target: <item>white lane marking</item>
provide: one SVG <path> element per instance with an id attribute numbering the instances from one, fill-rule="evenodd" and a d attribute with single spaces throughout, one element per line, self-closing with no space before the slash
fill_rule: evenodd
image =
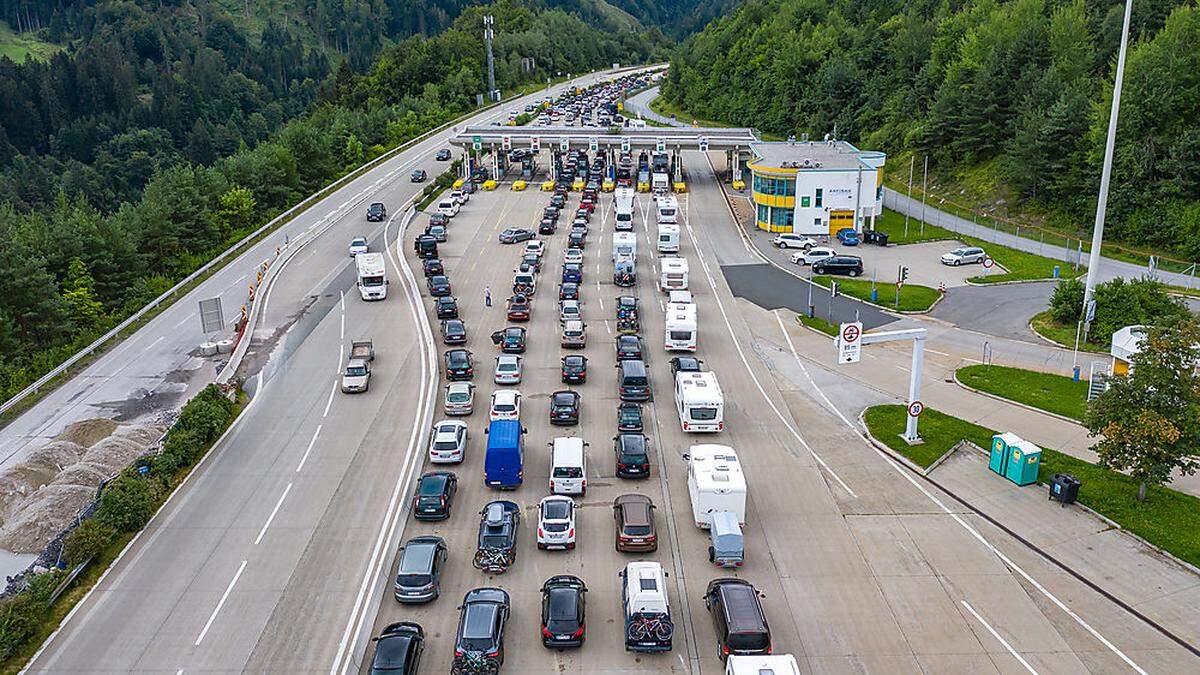
<path id="1" fill-rule="evenodd" d="M 340 308 L 343 313 L 345 310 L 345 297 L 344 290 L 339 290 L 340 300 Z"/>
<path id="2" fill-rule="evenodd" d="M 611 327 L 608 320 L 604 320 L 604 324 L 608 333 L 611 335 L 612 333 Z"/>
<path id="3" fill-rule="evenodd" d="M 310 442 L 304 454 L 295 471 L 297 473 L 301 471 L 307 460 L 316 442 L 322 428 L 322 424 L 318 424 Z"/>
<path id="4" fill-rule="evenodd" d="M 194 646 L 199 646 L 203 640 L 232 591 L 247 565 L 248 560 L 243 560 L 236 573 L 226 589 L 224 593 L 194 643 Z"/>
<path id="5" fill-rule="evenodd" d="M 665 306 L 663 301 L 661 297 L 657 299 L 660 306 L 660 311 L 664 312 L 665 314 Z"/>
<path id="6" fill-rule="evenodd" d="M 193 318 L 194 314 L 189 314 L 180 321 L 174 325 L 174 328 L 178 328 L 182 326 Z"/>
<path id="7" fill-rule="evenodd" d="M 344 310 L 340 315 L 340 323 L 339 340 L 344 340 L 345 334 L 345 315 Z"/>
<path id="8" fill-rule="evenodd" d="M 338 388 L 338 383 L 336 379 L 335 380 L 332 387 L 323 413 L 323 417 L 326 417 L 329 413 L 332 402 L 335 394 Z"/>
<path id="9" fill-rule="evenodd" d="M 340 377 L 342 366 L 342 355 L 344 352 L 344 343 L 339 343 L 338 349 L 337 360 L 335 364 L 335 371 Z"/>
<path id="10" fill-rule="evenodd" d="M 991 634 L 996 640 L 1000 642 L 1013 657 L 1030 673 L 1034 675 L 1038 675 L 1037 671 L 1019 654 L 1015 651 L 1011 645 L 989 624 L 983 618 L 966 600 L 960 600 L 960 604 L 968 610 Z"/>
<path id="11" fill-rule="evenodd" d="M 289 483 L 281 495 L 277 503 L 266 520 L 254 542 L 256 546 L 260 543 L 269 527 L 275 518 L 285 499 L 293 485 L 292 483 Z"/>
<path id="12" fill-rule="evenodd" d="M 602 297 L 598 297 L 598 300 L 601 311 L 603 311 L 604 308 L 603 299 Z"/>

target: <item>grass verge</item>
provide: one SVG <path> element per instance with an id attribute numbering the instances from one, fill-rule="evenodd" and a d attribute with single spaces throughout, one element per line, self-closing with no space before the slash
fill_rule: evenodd
<path id="1" fill-rule="evenodd" d="M 890 209 L 884 209 L 881 217 L 876 220 L 875 227 L 877 231 L 888 234 L 890 244 L 906 244 L 957 239 L 959 235 L 947 229 L 926 223 L 923 227 L 919 219 L 909 217 L 906 228 L 904 215 Z"/>
<path id="2" fill-rule="evenodd" d="M 1048 448 L 1043 448 L 1040 473 L 1041 483 L 1045 483 L 1056 473 L 1070 473 L 1082 481 L 1079 502 L 1117 523 L 1131 533 L 1193 565 L 1200 565 L 1200 499 L 1165 487 L 1152 487 L 1145 502 L 1136 502 L 1138 483 L 1127 476 Z M 921 434 L 926 443 L 909 447 L 898 435 L 903 432 L 906 419 L 905 407 L 901 405 L 880 405 L 866 409 L 864 418 L 872 435 L 892 449 L 922 467 L 927 467 L 960 440 L 965 439 L 988 449 L 994 431 L 926 407 L 921 419 Z"/>
<path id="3" fill-rule="evenodd" d="M 687 124 L 691 124 L 693 120 L 701 127 L 716 127 L 727 128 L 735 126 L 721 121 L 698 118 L 687 112 L 671 104 L 662 96 L 658 96 L 651 100 L 648 107 L 653 111 L 665 117 L 675 116 L 675 120 Z"/>
<path id="4" fill-rule="evenodd" d="M 1046 310 L 1033 316 L 1030 321 L 1033 330 L 1041 336 L 1067 349 L 1074 349 L 1076 326 L 1058 323 L 1052 317 L 1050 311 Z M 1079 346 L 1080 351 L 1092 353 L 1109 353 L 1109 347 L 1080 341 Z"/>
<path id="5" fill-rule="evenodd" d="M 828 289 L 832 281 L 837 281 L 839 293 L 862 301 L 873 302 L 884 307 L 906 312 L 927 312 L 941 295 L 936 289 L 920 285 L 905 284 L 900 291 L 898 304 L 894 285 L 890 283 L 875 283 L 878 298 L 873 301 L 871 296 L 872 282 L 859 279 L 835 278 L 828 276 L 813 276 L 812 281 Z"/>
<path id="6" fill-rule="evenodd" d="M 804 314 L 798 314 L 797 319 L 803 325 L 835 338 L 837 337 L 839 328 L 836 326 L 818 317 L 809 317 Z"/>
<path id="7" fill-rule="evenodd" d="M 971 365 L 956 370 L 956 376 L 964 384 L 987 393 L 1076 420 L 1081 420 L 1086 409 L 1088 384 L 1085 380 L 1074 381 L 1071 377 L 1012 367 L 989 365 Z"/>

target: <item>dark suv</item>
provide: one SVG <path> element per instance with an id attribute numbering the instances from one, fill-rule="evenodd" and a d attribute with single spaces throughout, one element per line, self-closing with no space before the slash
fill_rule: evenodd
<path id="1" fill-rule="evenodd" d="M 440 589 L 440 578 L 448 551 L 445 541 L 440 537 L 429 535 L 413 537 L 400 548 L 401 556 L 394 583 L 394 596 L 397 601 L 403 603 L 418 603 L 429 602 L 437 599 Z"/>
<path id="2" fill-rule="evenodd" d="M 457 487 L 457 477 L 452 472 L 430 472 L 425 474 L 419 479 L 416 492 L 413 497 L 413 517 L 417 520 L 444 520 L 449 518 L 453 500 Z"/>
<path id="3" fill-rule="evenodd" d="M 617 427 L 619 432 L 641 432 L 643 429 L 643 423 L 642 410 L 640 404 L 632 402 L 621 402 L 617 408 Z"/>
<path id="4" fill-rule="evenodd" d="M 456 299 L 452 297 L 443 296 L 435 298 L 435 305 L 436 315 L 438 319 L 449 319 L 458 318 L 458 309 Z"/>
<path id="5" fill-rule="evenodd" d="M 461 381 L 473 379 L 473 369 L 470 351 L 461 348 L 448 350 L 444 355 L 447 381 Z"/>
<path id="6" fill-rule="evenodd" d="M 860 276 L 863 272 L 863 266 L 862 259 L 855 256 L 837 255 L 815 261 L 812 265 L 812 274 L 846 275 L 852 277 Z"/>
<path id="7" fill-rule="evenodd" d="M 520 518 L 520 507 L 512 501 L 497 500 L 488 503 L 480 513 L 481 517 L 478 530 L 477 551 L 474 564 L 477 568 L 494 573 L 502 573 L 515 561 L 517 553 L 517 541 Z"/>
<path id="8" fill-rule="evenodd" d="M 650 463 L 647 437 L 640 433 L 624 433 L 614 437 L 614 450 L 616 470 L 616 476 L 623 478 L 647 478 L 650 474 Z"/>
<path id="9" fill-rule="evenodd" d="M 562 390 L 552 393 L 550 400 L 550 424 L 555 425 L 575 425 L 579 423 L 581 397 L 576 391 Z"/>
<path id="10" fill-rule="evenodd" d="M 657 538 L 653 515 L 655 508 L 649 496 L 632 493 L 619 496 L 614 500 L 615 536 L 615 549 L 621 552 L 638 552 L 643 553 L 657 551 Z"/>
<path id="11" fill-rule="evenodd" d="M 760 594 L 749 582 L 738 578 L 718 578 L 710 582 L 704 597 L 706 606 L 712 617 L 718 644 L 720 657 L 724 660 L 730 655 L 761 655 L 770 654 L 772 649 L 770 632 L 765 615 L 759 602 Z"/>
<path id="12" fill-rule="evenodd" d="M 369 205 L 366 214 L 367 221 L 372 222 L 376 222 L 383 221 L 387 216 L 386 208 L 384 204 L 377 202 Z"/>
<path id="13" fill-rule="evenodd" d="M 585 639 L 585 594 L 587 589 L 582 580 L 572 575 L 558 575 L 547 580 L 542 587 L 542 609 L 541 630 L 543 645 L 550 648 L 581 647 Z"/>
<path id="14" fill-rule="evenodd" d="M 564 383 L 573 384 L 585 383 L 587 379 L 587 357 L 577 354 L 570 354 L 562 358 L 562 369 L 561 378 Z"/>
<path id="15" fill-rule="evenodd" d="M 470 590 L 464 597 L 463 603 L 459 606 L 460 618 L 455 644 L 455 664 L 463 664 L 454 672 L 467 672 L 467 663 L 473 658 L 490 662 L 498 667 L 504 660 L 504 636 L 510 612 L 510 599 L 507 592 L 499 588 L 485 587 Z"/>
<path id="16" fill-rule="evenodd" d="M 412 622 L 397 622 L 387 625 L 379 636 L 371 639 L 376 645 L 371 668 L 372 675 L 381 674 L 414 675 L 418 672 L 425 641 L 424 631 L 419 624 Z"/>

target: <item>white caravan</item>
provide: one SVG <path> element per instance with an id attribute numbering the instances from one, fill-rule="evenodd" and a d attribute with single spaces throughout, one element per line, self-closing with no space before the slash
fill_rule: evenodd
<path id="1" fill-rule="evenodd" d="M 677 224 L 679 207 L 676 198 L 672 195 L 659 196 L 656 202 L 656 222 L 659 224 Z"/>
<path id="2" fill-rule="evenodd" d="M 615 229 L 619 231 L 628 231 L 633 229 L 633 216 L 635 191 L 631 188 L 627 187 L 621 187 L 616 189 L 614 198 L 615 206 Z"/>
<path id="3" fill-rule="evenodd" d="M 659 282 L 659 291 L 664 292 L 688 289 L 688 264 L 686 258 L 676 257 L 664 257 L 660 259 L 661 265 L 661 272 Z"/>
<path id="4" fill-rule="evenodd" d="M 746 483 L 735 451 L 729 446 L 710 444 L 692 445 L 687 455 L 688 463 L 688 486 L 695 526 L 708 530 L 712 511 L 729 511 L 736 516 L 740 524 L 745 524 Z"/>
<path id="5" fill-rule="evenodd" d="M 612 236 L 612 261 L 617 261 L 623 259 L 636 262 L 637 252 L 637 242 L 635 233 L 629 232 L 614 232 Z"/>
<path id="6" fill-rule="evenodd" d="M 386 278 L 386 271 L 383 253 L 360 253 L 355 258 L 358 279 L 357 283 L 360 294 L 363 300 L 382 300 L 386 298 L 388 282 Z"/>
<path id="7" fill-rule="evenodd" d="M 677 373 L 675 387 L 675 403 L 683 432 L 723 432 L 723 395 L 715 373 L 711 371 L 695 372 L 686 371 Z"/>
<path id="8" fill-rule="evenodd" d="M 686 304 L 666 304 L 665 315 L 664 344 L 666 351 L 680 351 L 695 352 L 697 348 L 698 337 L 697 308 L 695 304 L 690 303 Z"/>
<path id="9" fill-rule="evenodd" d="M 662 253 L 678 253 L 680 246 L 680 229 L 678 225 L 674 224 L 660 222 L 657 227 L 657 250 Z"/>

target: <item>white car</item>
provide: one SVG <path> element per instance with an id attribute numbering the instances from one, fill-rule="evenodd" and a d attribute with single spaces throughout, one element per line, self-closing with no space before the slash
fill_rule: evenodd
<path id="1" fill-rule="evenodd" d="M 499 390 L 492 393 L 489 415 L 490 421 L 503 420 L 520 420 L 521 392 L 514 390 Z"/>
<path id="2" fill-rule="evenodd" d="M 982 263 L 988 257 L 982 248 L 974 247 L 962 247 L 954 250 L 942 255 L 939 260 L 943 265 L 956 266 L 972 263 Z"/>
<path id="3" fill-rule="evenodd" d="M 772 243 L 777 247 L 781 248 L 795 248 L 808 249 L 819 244 L 816 240 L 810 237 L 806 237 L 802 235 L 790 233 L 780 233 L 772 239 Z"/>
<path id="4" fill-rule="evenodd" d="M 353 257 L 361 253 L 364 254 L 369 252 L 368 242 L 365 237 L 360 236 L 353 238 L 349 246 L 349 255 Z"/>
<path id="5" fill-rule="evenodd" d="M 538 508 L 537 545 L 539 549 L 545 549 L 558 548 L 566 550 L 574 549 L 576 544 L 575 524 L 575 503 L 572 498 L 559 495 L 552 495 L 542 499 Z"/>
<path id="6" fill-rule="evenodd" d="M 435 424 L 432 431 L 429 452 L 429 462 L 434 463 L 458 463 L 464 461 L 468 438 L 468 427 L 463 421 L 443 420 Z"/>
<path id="7" fill-rule="evenodd" d="M 812 247 L 805 251 L 794 253 L 791 257 L 791 262 L 802 266 L 806 265 L 810 265 L 816 261 L 836 255 L 836 253 L 832 248 L 826 247 Z"/>
<path id="8" fill-rule="evenodd" d="M 456 382 L 447 385 L 444 400 L 444 410 L 446 415 L 469 415 L 473 412 L 474 392 L 475 387 L 472 383 Z"/>
<path id="9" fill-rule="evenodd" d="M 502 354 L 496 358 L 496 365 L 494 373 L 494 382 L 497 384 L 516 384 L 521 382 L 523 366 L 521 357 L 513 354 Z"/>
<path id="10" fill-rule="evenodd" d="M 560 302 L 560 322 L 565 323 L 571 321 L 582 321 L 580 303 L 576 300 L 564 300 Z"/>
<path id="11" fill-rule="evenodd" d="M 530 240 L 526 242 L 523 254 L 524 255 L 534 254 L 540 257 L 543 255 L 545 248 L 544 242 L 539 240 Z"/>
<path id="12" fill-rule="evenodd" d="M 462 190 L 453 190 L 451 193 L 451 198 L 456 202 L 461 205 L 467 203 L 470 197 L 469 193 Z"/>
<path id="13" fill-rule="evenodd" d="M 583 250 L 576 248 L 569 248 L 564 252 L 563 261 L 566 264 L 583 264 Z"/>

